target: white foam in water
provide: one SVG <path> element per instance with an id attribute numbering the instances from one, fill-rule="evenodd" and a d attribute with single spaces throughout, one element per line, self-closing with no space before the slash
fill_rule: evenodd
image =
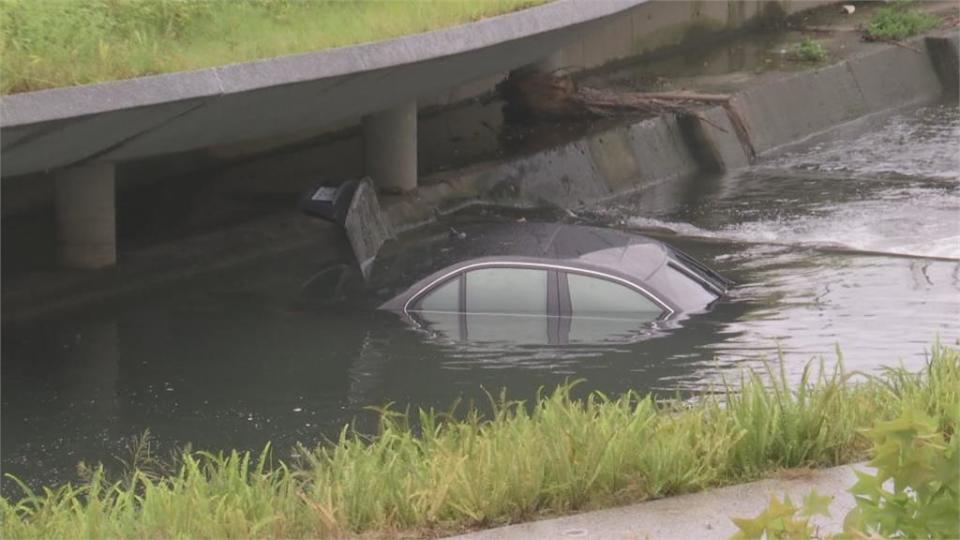
<path id="1" fill-rule="evenodd" d="M 876 118 L 864 125 L 856 123 L 846 126 L 798 151 L 788 152 L 767 164 L 775 167 L 834 172 L 851 172 L 860 175 L 881 175 L 891 173 L 956 181 L 960 170 L 960 153 L 956 150 L 960 136 L 960 111 L 955 104 L 925 107 L 886 118 Z"/>
<path id="2" fill-rule="evenodd" d="M 704 205 L 707 224 L 702 227 L 687 223 L 643 217 L 631 217 L 626 223 L 637 228 L 667 229 L 684 236 L 727 239 L 732 241 L 852 250 L 911 256 L 960 259 L 960 154 L 956 151 L 960 134 L 960 113 L 955 106 L 932 106 L 878 120 L 878 126 L 859 126 L 856 132 L 835 134 L 773 159 L 737 177 L 726 178 L 722 191 Z"/>

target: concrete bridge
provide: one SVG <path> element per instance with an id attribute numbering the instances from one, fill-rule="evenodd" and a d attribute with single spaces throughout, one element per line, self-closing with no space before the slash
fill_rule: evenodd
<path id="1" fill-rule="evenodd" d="M 542 6 L 457 27 L 373 43 L 188 72 L 5 96 L 0 104 L 3 180 L 41 173 L 52 176 L 60 261 L 67 268 L 103 268 L 116 263 L 115 189 L 117 164 L 208 147 L 288 137 L 293 134 L 319 132 L 358 121 L 362 126 L 363 169 L 383 191 L 406 192 L 417 187 L 417 109 L 451 99 L 449 93 L 459 98 L 481 94 L 508 71 L 524 67 L 551 70 L 565 65 L 585 69 L 637 54 L 638 39 L 677 24 L 692 26 L 708 21 L 731 30 L 772 8 L 781 13 L 807 8 L 823 1 L 760 2 L 750 1 L 649 3 L 645 0 L 559 0 Z"/>

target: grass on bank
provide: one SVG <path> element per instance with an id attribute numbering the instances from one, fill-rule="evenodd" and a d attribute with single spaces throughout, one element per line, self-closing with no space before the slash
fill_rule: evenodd
<path id="1" fill-rule="evenodd" d="M 941 22 L 940 17 L 914 9 L 914 0 L 895 0 L 889 4 L 877 9 L 869 21 L 864 35 L 868 40 L 891 41 L 899 41 L 937 27 Z"/>
<path id="2" fill-rule="evenodd" d="M 196 1 L 172 0 L 0 0 L 0 90 L 3 94 L 129 78 L 145 75 L 194 69 L 379 40 L 460 24 L 540 4 L 547 0 L 218 0 Z"/>
<path id="3" fill-rule="evenodd" d="M 937 346 L 920 374 L 899 369 L 855 381 L 840 366 L 825 370 L 822 363 L 809 365 L 798 384 L 790 384 L 781 366 L 744 374 L 735 391 L 706 395 L 692 403 L 662 403 L 630 393 L 614 399 L 595 392 L 583 400 L 571 399 L 570 388 L 560 388 L 530 406 L 502 401 L 495 415 L 484 420 L 477 411 L 458 416 L 419 412 L 420 433 L 412 431 L 407 414 L 384 412 L 379 435 L 369 440 L 345 429 L 337 442 L 311 449 L 301 448 L 298 463 L 271 463 L 268 449 L 257 460 L 248 453 L 184 453 L 171 472 L 161 474 L 137 467 L 120 481 L 108 481 L 99 468 L 86 483 L 26 493 L 20 501 L 0 500 L 2 538 L 114 537 L 123 538 L 208 537 L 339 537 L 358 534 L 384 536 L 401 532 L 428 535 L 531 519 L 537 516 L 655 498 L 750 480 L 782 468 L 829 466 L 864 458 L 869 444 L 863 430 L 880 420 L 895 418 L 906 410 L 920 410 L 934 419 L 943 432 L 954 432 L 960 406 L 960 354 L 956 349 Z"/>
<path id="4" fill-rule="evenodd" d="M 826 48 L 820 41 L 805 37 L 802 41 L 793 45 L 788 54 L 790 59 L 802 62 L 816 63 L 823 62 L 827 59 L 828 53 Z"/>

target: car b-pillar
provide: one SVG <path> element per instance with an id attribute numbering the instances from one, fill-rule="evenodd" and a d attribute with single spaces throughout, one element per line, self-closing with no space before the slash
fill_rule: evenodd
<path id="1" fill-rule="evenodd" d="M 63 267 L 74 269 L 94 269 L 113 266 L 116 262 L 115 177 L 115 166 L 111 163 L 90 163 L 64 169 L 55 173 L 55 206 L 58 241 L 58 255 L 60 263 Z"/>
<path id="2" fill-rule="evenodd" d="M 401 193 L 415 190 L 417 185 L 417 101 L 411 101 L 386 110 L 363 117 L 363 157 L 364 173 L 371 178 L 379 191 L 387 193 Z"/>

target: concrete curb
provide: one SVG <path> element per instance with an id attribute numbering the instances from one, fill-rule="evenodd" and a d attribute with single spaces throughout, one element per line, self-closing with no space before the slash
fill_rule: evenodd
<path id="1" fill-rule="evenodd" d="M 658 540 L 725 539 L 738 532 L 730 517 L 755 517 L 768 505 L 771 497 L 783 498 L 786 494 L 797 504 L 812 490 L 835 498 L 829 507 L 832 516 L 826 518 L 818 516 L 811 521 L 826 533 L 841 532 L 843 520 L 847 512 L 855 506 L 853 498 L 847 491 L 856 481 L 855 470 L 871 471 L 863 462 L 820 470 L 803 471 L 795 478 L 771 479 L 656 500 L 623 507 L 584 513 L 570 516 L 484 530 L 453 537 L 460 540 L 554 539 L 567 538 L 615 540 L 654 539 Z"/>

